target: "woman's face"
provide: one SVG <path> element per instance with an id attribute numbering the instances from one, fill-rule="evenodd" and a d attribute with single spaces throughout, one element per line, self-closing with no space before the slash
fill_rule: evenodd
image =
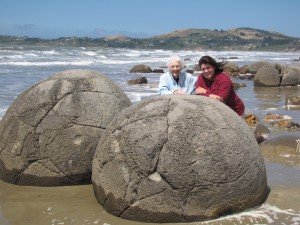
<path id="1" fill-rule="evenodd" d="M 180 73 L 181 73 L 181 67 L 179 62 L 175 61 L 173 61 L 169 66 L 169 70 L 174 77 L 177 78 L 178 78 Z"/>
<path id="2" fill-rule="evenodd" d="M 212 80 L 214 76 L 215 71 L 215 67 L 214 67 L 209 64 L 202 64 L 201 66 L 201 70 L 204 77 L 210 80 Z"/>

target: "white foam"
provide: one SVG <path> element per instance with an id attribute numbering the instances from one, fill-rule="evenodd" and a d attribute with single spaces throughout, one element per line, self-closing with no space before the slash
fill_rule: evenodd
<path id="1" fill-rule="evenodd" d="M 97 53 L 90 51 L 83 51 L 82 54 L 90 56 L 94 56 L 98 54 Z"/>
<path id="2" fill-rule="evenodd" d="M 48 55 L 57 55 L 60 53 L 54 50 L 49 50 L 51 51 L 44 51 L 40 53 L 42 53 Z"/>
<path id="3" fill-rule="evenodd" d="M 94 61 L 92 60 L 88 60 L 86 61 L 62 61 L 44 62 L 0 62 L 0 65 L 20 66 L 49 66 L 64 65 L 68 65 L 81 66 L 94 64 Z"/>
<path id="4" fill-rule="evenodd" d="M 260 207 L 247 211 L 242 212 L 235 214 L 222 217 L 218 219 L 200 223 L 203 224 L 207 223 L 206 224 L 218 221 L 218 222 L 227 221 L 231 221 L 232 224 L 239 224 L 243 223 L 244 220 L 250 220 L 252 225 L 253 224 L 279 224 L 278 220 L 282 221 L 286 220 L 286 223 L 281 223 L 284 224 L 292 224 L 291 222 L 297 222 L 293 224 L 299 224 L 300 218 L 300 211 L 296 211 L 291 209 L 287 209 L 285 210 L 269 204 L 262 204 Z M 238 223 L 234 223 L 235 220 Z"/>
<path id="5" fill-rule="evenodd" d="M 30 57 L 37 57 L 39 55 L 32 53 L 28 53 L 24 55 L 27 57 L 29 56 Z"/>
<path id="6" fill-rule="evenodd" d="M 279 108 L 275 108 L 269 107 L 271 108 L 267 108 L 263 111 L 277 111 L 278 109 Z"/>
<path id="7" fill-rule="evenodd" d="M 133 92 L 125 92 L 125 93 L 128 97 L 133 103 L 141 101 L 144 97 L 145 98 L 157 95 L 157 93 L 152 93 L 154 92 L 149 93 Z"/>
<path id="8" fill-rule="evenodd" d="M 7 108 L 2 108 L 2 107 L 1 105 L 0 112 L 0 120 L 1 122 L 2 118 L 5 114 L 7 110 Z"/>

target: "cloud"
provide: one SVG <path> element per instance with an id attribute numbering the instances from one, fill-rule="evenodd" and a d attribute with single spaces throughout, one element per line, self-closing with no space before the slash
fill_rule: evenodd
<path id="1" fill-rule="evenodd" d="M 23 24 L 21 25 L 16 25 L 13 27 L 19 30 L 31 30 L 36 26 L 32 24 Z"/>

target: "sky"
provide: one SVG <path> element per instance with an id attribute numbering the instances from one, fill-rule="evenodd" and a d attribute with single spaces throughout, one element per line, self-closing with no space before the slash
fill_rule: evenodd
<path id="1" fill-rule="evenodd" d="M 6 35 L 36 37 L 49 39 L 63 37 L 89 37 L 94 38 L 105 37 L 115 35 L 123 35 L 133 37 L 149 37 L 184 29 L 194 29 L 227 30 L 241 27 L 245 27 L 270 31 L 275 31 L 289 36 L 300 38 L 300 0 L 294 0 L 183 0 L 84 0 L 0 0 L 0 35 Z"/>

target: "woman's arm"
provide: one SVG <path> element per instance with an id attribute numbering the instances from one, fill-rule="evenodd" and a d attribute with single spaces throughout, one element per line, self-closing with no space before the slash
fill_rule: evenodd
<path id="1" fill-rule="evenodd" d="M 232 88 L 233 90 L 233 85 L 231 79 L 226 74 L 222 74 L 221 76 L 217 78 L 216 82 L 217 87 L 215 92 L 217 93 L 211 93 L 218 96 L 225 102 L 227 101 L 230 95 Z"/>
<path id="2" fill-rule="evenodd" d="M 170 94 L 174 94 L 172 93 L 176 90 L 171 79 L 168 79 L 167 75 L 164 75 L 164 74 L 160 76 L 159 87 L 159 91 L 158 89 L 159 95 Z"/>
<path id="3" fill-rule="evenodd" d="M 198 77 L 196 84 L 196 89 L 195 91 L 197 95 L 201 95 L 206 96 L 208 97 L 210 93 L 211 92 L 207 89 L 203 79 L 202 75 L 201 73 Z"/>

